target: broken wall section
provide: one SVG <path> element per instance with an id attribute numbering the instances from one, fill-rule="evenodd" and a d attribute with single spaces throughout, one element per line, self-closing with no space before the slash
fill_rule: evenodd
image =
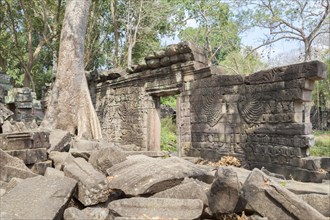
<path id="1" fill-rule="evenodd" d="M 99 117 L 104 138 L 110 142 L 128 145 L 131 144 L 135 145 L 133 150 L 160 150 L 160 97 L 170 95 L 180 94 L 184 86 L 184 82 L 188 80 L 193 80 L 194 70 L 206 67 L 207 63 L 206 55 L 202 49 L 189 43 L 186 42 L 175 45 L 170 45 L 163 50 L 152 53 L 145 58 L 145 62 L 133 67 L 128 73 L 117 69 L 100 73 L 96 91 L 96 110 Z M 185 99 L 181 104 L 185 103 L 189 106 L 189 99 Z M 183 118 L 177 118 L 178 123 L 182 122 Z"/>
<path id="2" fill-rule="evenodd" d="M 190 105 L 194 107 L 190 109 L 191 117 L 191 148 L 186 148 L 185 155 L 200 156 L 204 158 L 216 160 L 222 156 L 228 155 L 235 156 L 246 162 L 251 167 L 263 167 L 274 172 L 282 173 L 287 176 L 298 177 L 305 181 L 313 181 L 309 178 L 324 178 L 324 176 L 313 172 L 318 170 L 308 167 L 304 158 L 309 156 L 309 147 L 313 146 L 312 126 L 309 117 L 312 98 L 311 94 L 315 80 L 325 79 L 325 65 L 317 61 L 291 65 L 258 72 L 245 77 L 238 75 L 219 75 L 211 70 L 211 77 L 195 81 L 191 85 Z M 316 175 L 304 175 L 309 172 Z"/>

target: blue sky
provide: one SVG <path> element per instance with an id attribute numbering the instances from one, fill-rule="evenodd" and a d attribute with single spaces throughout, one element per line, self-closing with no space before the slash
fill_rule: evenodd
<path id="1" fill-rule="evenodd" d="M 277 42 L 272 45 L 271 51 L 268 49 L 264 47 L 257 50 L 259 54 L 263 54 L 262 58 L 262 62 L 269 63 L 273 61 L 269 60 L 266 54 L 270 51 L 270 57 L 271 59 L 284 54 L 289 54 L 295 58 L 299 56 L 299 52 L 297 51 L 301 48 L 301 44 L 299 42 L 289 41 L 282 40 Z M 252 48 L 255 48 L 261 44 L 261 40 L 266 38 L 263 36 L 267 34 L 267 30 L 263 30 L 259 28 L 255 28 L 240 35 L 241 37 L 242 42 L 241 42 L 243 47 L 246 46 L 252 46 Z M 165 46 L 171 44 L 175 44 L 181 41 L 180 40 L 177 35 L 174 39 L 172 38 L 163 38 L 162 43 Z M 185 27 L 197 27 L 195 20 L 191 19 L 187 21 L 187 26 Z M 284 59 L 282 64 L 287 64 Z"/>

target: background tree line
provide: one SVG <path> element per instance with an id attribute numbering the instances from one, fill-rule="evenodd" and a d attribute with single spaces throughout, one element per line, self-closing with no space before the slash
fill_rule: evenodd
<path id="1" fill-rule="evenodd" d="M 261 48 L 268 48 L 271 52 L 273 44 L 279 41 L 285 41 L 301 42 L 302 50 L 294 61 L 306 61 L 317 58 L 330 65 L 329 48 L 330 0 L 248 0 L 244 1 L 194 0 L 93 0 L 90 9 L 85 45 L 85 71 L 90 71 L 120 67 L 125 68 L 140 62 L 146 54 L 159 49 L 163 46 L 166 39 L 188 40 L 196 43 L 203 47 L 207 52 L 210 64 L 220 65 L 226 68 L 231 74 L 247 74 L 269 66 L 264 56 L 268 53 L 259 54 Z M 59 47 L 59 41 L 66 0 L 45 0 L 41 1 L 19 0 L 0 0 L 0 70 L 12 76 L 18 86 L 27 86 L 35 90 L 40 98 L 42 84 L 50 82 L 56 74 L 56 69 Z M 266 30 L 265 34 L 260 36 L 260 45 L 253 47 L 242 46 L 241 37 L 243 33 L 256 27 Z M 327 80 L 318 84 L 318 93 L 314 97 L 319 105 L 329 105 L 329 75 Z M 285 60 L 277 65 L 286 64 Z M 187 26 L 189 22 L 194 24 Z"/>

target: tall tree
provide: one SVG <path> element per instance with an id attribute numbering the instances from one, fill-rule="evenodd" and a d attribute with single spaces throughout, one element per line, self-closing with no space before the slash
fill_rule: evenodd
<path id="1" fill-rule="evenodd" d="M 52 19 L 59 16 L 60 10 L 58 10 L 61 6 L 61 1 L 58 1 L 58 4 L 44 1 L 32 1 L 20 0 L 14 1 L 4 0 L 6 11 L 5 17 L 6 31 L 9 31 L 14 41 L 12 49 L 9 53 L 12 54 L 12 57 L 18 60 L 18 65 L 24 70 L 24 86 L 31 87 L 35 91 L 35 83 L 34 83 L 32 70 L 44 46 L 52 40 L 58 33 L 54 28 Z"/>
<path id="2" fill-rule="evenodd" d="M 89 9 L 91 4 L 91 0 L 85 0 L 81 1 L 75 0 L 67 0 L 65 14 L 61 34 L 58 64 L 56 78 L 52 91 L 49 104 L 42 125 L 43 127 L 64 129 L 76 135 L 80 138 L 87 139 L 97 139 L 101 138 L 101 131 L 99 122 L 91 100 L 84 71 L 84 40 L 86 32 Z"/>
<path id="3" fill-rule="evenodd" d="M 227 69 L 228 72 L 234 74 L 250 74 L 255 72 L 261 69 L 266 68 L 266 64 L 263 63 L 260 58 L 259 54 L 256 52 L 250 53 L 251 49 L 252 48 L 245 48 L 245 49 L 233 51 L 226 56 L 225 60 L 221 61 L 218 65 L 222 66 Z"/>
<path id="4" fill-rule="evenodd" d="M 329 39 L 330 35 L 330 19 L 329 15 L 330 11 L 330 0 L 292 0 L 288 1 L 284 0 L 257 0 L 259 1 L 251 0 L 241 1 L 237 0 L 240 11 L 240 16 L 242 24 L 245 24 L 245 28 L 259 27 L 268 30 L 269 32 L 266 37 L 256 49 L 274 44 L 276 42 L 284 40 L 301 42 L 304 46 L 304 60 L 306 61 L 312 59 L 312 48 L 316 39 L 325 34 Z"/>
<path id="5" fill-rule="evenodd" d="M 238 27 L 231 19 L 231 13 L 228 4 L 221 3 L 219 0 L 184 0 L 182 2 L 183 10 L 186 10 L 187 18 L 196 21 L 196 27 L 190 27 L 181 31 L 179 35 L 180 39 L 195 42 L 195 43 L 204 47 L 208 53 L 209 63 L 218 64 L 219 61 L 223 60 L 228 53 L 239 48 L 240 39 L 238 35 Z"/>

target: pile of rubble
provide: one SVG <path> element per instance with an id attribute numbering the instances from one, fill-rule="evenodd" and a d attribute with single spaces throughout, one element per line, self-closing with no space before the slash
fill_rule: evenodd
<path id="1" fill-rule="evenodd" d="M 330 216 L 330 194 L 329 183 L 303 183 L 290 180 L 278 179 L 257 169 L 250 171 L 241 168 L 230 166 L 221 166 L 217 168 L 205 165 L 195 164 L 182 158 L 165 156 L 159 152 L 147 152 L 148 156 L 123 150 L 129 146 L 119 146 L 101 141 L 90 141 L 76 140 L 67 132 L 59 130 L 52 131 L 31 131 L 23 133 L 0 134 L 0 191 L 1 201 L 0 219 L 63 219 L 67 220 L 90 219 L 106 220 L 115 219 L 222 219 L 226 216 L 239 219 L 328 219 L 324 216 Z"/>

